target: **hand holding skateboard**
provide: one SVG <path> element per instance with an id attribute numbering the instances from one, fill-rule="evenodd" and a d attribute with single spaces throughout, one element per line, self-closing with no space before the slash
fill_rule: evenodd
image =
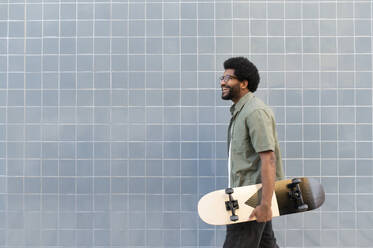
<path id="1" fill-rule="evenodd" d="M 272 218 L 272 211 L 271 206 L 263 204 L 261 204 L 254 209 L 250 215 L 249 220 L 249 221 L 254 220 L 255 220 L 258 222 L 266 222 L 271 220 Z"/>

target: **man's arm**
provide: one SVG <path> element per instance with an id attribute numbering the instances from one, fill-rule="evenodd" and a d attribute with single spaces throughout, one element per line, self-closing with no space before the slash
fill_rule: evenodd
<path id="1" fill-rule="evenodd" d="M 272 211 L 271 206 L 273 193 L 275 188 L 276 170 L 276 157 L 273 151 L 267 151 L 263 152 L 259 152 L 260 157 L 261 161 L 261 171 L 262 189 L 262 193 L 261 204 L 255 208 L 251 215 L 250 214 L 250 219 L 255 216 L 258 222 L 264 222 L 268 221 L 272 219 Z"/>

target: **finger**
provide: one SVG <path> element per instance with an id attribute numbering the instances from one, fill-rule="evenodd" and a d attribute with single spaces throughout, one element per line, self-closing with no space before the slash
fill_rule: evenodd
<path id="1" fill-rule="evenodd" d="M 272 214 L 270 214 L 266 216 L 266 222 L 270 221 L 272 218 Z"/>
<path id="2" fill-rule="evenodd" d="M 267 222 L 271 220 L 272 219 L 272 215 L 270 214 L 266 216 L 266 220 L 265 221 Z"/>
<path id="3" fill-rule="evenodd" d="M 259 223 L 265 222 L 262 220 L 264 219 L 259 218 L 255 220 Z"/>

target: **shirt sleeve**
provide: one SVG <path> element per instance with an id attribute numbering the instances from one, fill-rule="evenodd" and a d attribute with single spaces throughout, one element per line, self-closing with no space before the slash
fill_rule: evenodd
<path id="1" fill-rule="evenodd" d="M 270 151 L 275 151 L 274 123 L 273 118 L 266 111 L 262 109 L 258 109 L 251 113 L 248 117 L 246 121 L 248 129 L 249 129 L 249 133 L 253 147 L 257 153 L 272 150 Z"/>

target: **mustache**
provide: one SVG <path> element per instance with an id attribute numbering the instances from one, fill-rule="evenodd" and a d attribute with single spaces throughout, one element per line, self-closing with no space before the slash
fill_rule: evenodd
<path id="1" fill-rule="evenodd" d="M 226 88 L 227 89 L 231 89 L 233 88 L 229 86 L 220 87 L 223 89 Z"/>

